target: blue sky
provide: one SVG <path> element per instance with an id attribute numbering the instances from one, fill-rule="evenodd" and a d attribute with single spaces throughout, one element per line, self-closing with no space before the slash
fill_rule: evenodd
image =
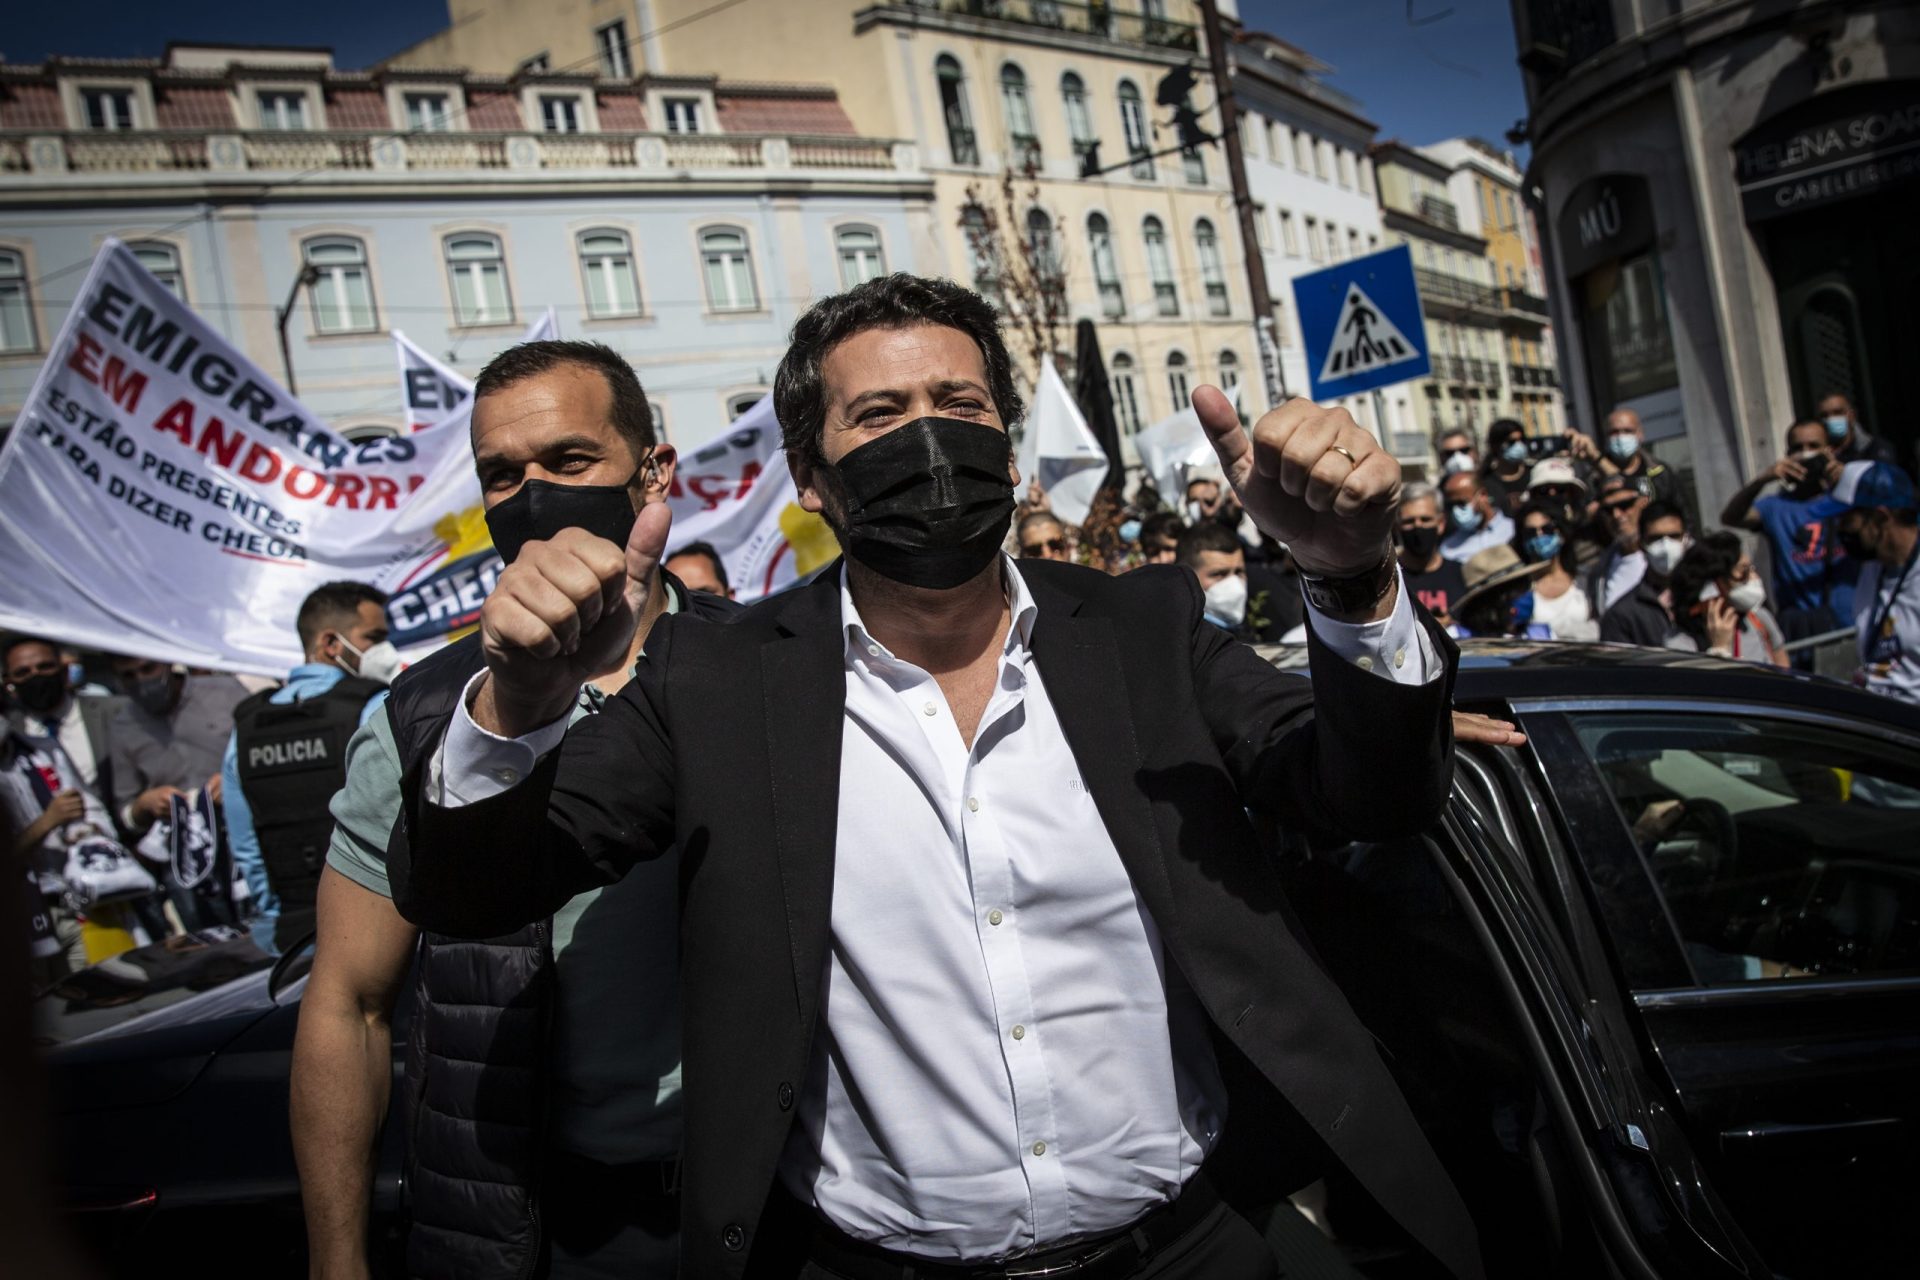
<path id="1" fill-rule="evenodd" d="M 1240 0 L 1244 21 L 1298 45 L 1338 68 L 1330 83 L 1361 99 L 1385 136 L 1420 144 L 1467 133 L 1501 143 L 1503 134 L 1525 111 L 1507 0 L 1348 0 Z M 328 0 L 323 4 L 262 4 L 254 0 L 171 0 L 163 4 L 108 0 L 84 5 L 14 4 L 0 36 L 0 49 L 10 61 L 31 62 L 53 53 L 135 56 L 160 54 L 169 40 L 331 45 L 339 67 L 360 68 L 438 30 L 446 23 L 446 0 Z"/>

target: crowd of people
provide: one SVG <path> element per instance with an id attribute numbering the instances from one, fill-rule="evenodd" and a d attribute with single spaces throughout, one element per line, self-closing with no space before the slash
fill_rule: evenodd
<path id="1" fill-rule="evenodd" d="M 1166 854 L 1156 822 L 1256 875 L 1261 822 L 1384 840 L 1422 831 L 1444 801 L 1450 749 L 1446 636 L 1630 642 L 1784 666 L 1789 640 L 1857 624 L 1867 687 L 1920 697 L 1920 554 L 1913 483 L 1844 408 L 1788 430 L 1785 456 L 1704 530 L 1631 409 L 1611 414 L 1603 437 L 1530 438 L 1517 421 L 1439 439 L 1440 483 L 1400 486 L 1399 466 L 1342 412 L 1289 404 L 1247 435 L 1218 391 L 1194 396 L 1220 465 L 1185 475 L 1181 493 L 1105 490 L 1070 524 L 1035 484 L 1016 502 L 1007 427 L 1022 410 L 991 307 L 958 285 L 895 276 L 819 303 L 798 326 L 774 393 L 801 505 L 826 517 L 848 554 L 840 568 L 748 610 L 734 603 L 720 552 L 667 537 L 675 460 L 626 361 L 593 342 L 531 342 L 497 357 L 475 383 L 472 434 L 492 538 L 507 564 L 477 630 L 403 672 L 376 586 L 333 581 L 308 595 L 294 625 L 302 659 L 280 682 L 252 682 L 131 655 L 91 661 L 49 637 L 12 636 L 0 651 L 8 704 L 0 793 L 30 885 L 40 980 L 181 930 L 233 929 L 271 956 L 318 935 L 294 1053 L 291 1118 L 316 1272 L 359 1273 L 372 1159 L 392 1080 L 390 1017 L 411 971 L 419 1007 L 406 1067 L 413 1090 L 410 1275 L 711 1273 L 743 1249 L 808 1260 L 824 1275 L 892 1274 L 1014 1255 L 1041 1269 L 1100 1244 L 1133 1276 L 1270 1275 L 1263 1244 L 1213 1184 L 1229 1086 L 1258 1117 L 1299 1080 L 1341 1080 L 1338 1098 L 1286 1094 L 1298 1114 L 1334 1126 L 1364 1100 L 1374 1126 L 1336 1156 L 1414 1243 L 1462 1277 L 1480 1270 L 1471 1226 L 1360 1027 L 1282 925 L 1246 914 L 1245 890 Z M 1239 642 L 1306 642 L 1319 654 L 1306 681 L 1280 676 Z M 1222 1076 L 1210 1036 L 1230 1034 L 1248 1078 Z M 1733 528 L 1768 540 L 1771 592 Z M 1247 1120 L 1254 1149 L 1285 1143 Z"/>

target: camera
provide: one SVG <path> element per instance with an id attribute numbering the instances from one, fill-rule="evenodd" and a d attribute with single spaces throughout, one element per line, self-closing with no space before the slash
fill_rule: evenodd
<path id="1" fill-rule="evenodd" d="M 1570 455 L 1571 449 L 1564 435 L 1557 433 L 1549 436 L 1530 436 L 1526 438 L 1526 445 L 1529 458 L 1535 462 L 1546 458 Z"/>

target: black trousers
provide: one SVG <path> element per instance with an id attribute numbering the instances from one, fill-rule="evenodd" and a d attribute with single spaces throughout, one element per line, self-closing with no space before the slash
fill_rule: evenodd
<path id="1" fill-rule="evenodd" d="M 611 1165 L 555 1150 L 550 1153 L 541 1193 L 542 1263 L 537 1274 L 548 1280 L 673 1280 L 677 1273 L 680 1196 L 668 1188 L 673 1176 L 657 1164 Z"/>
<path id="2" fill-rule="evenodd" d="M 1280 1274 L 1273 1252 L 1259 1231 L 1229 1206 L 1222 1203 L 1164 1249 L 1143 1261 L 1131 1274 L 1132 1280 L 1274 1280 Z M 846 1280 L 842 1275 L 810 1261 L 799 1272 L 800 1280 Z"/>

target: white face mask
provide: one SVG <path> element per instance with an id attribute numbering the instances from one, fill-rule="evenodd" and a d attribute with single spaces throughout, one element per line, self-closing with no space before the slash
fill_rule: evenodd
<path id="1" fill-rule="evenodd" d="M 1230 627 L 1238 626 L 1244 620 L 1248 601 L 1248 588 L 1246 579 L 1238 575 L 1231 575 L 1220 580 L 1207 589 L 1205 595 L 1205 611 L 1212 618 Z"/>
<path id="2" fill-rule="evenodd" d="M 1644 551 L 1649 569 L 1662 576 L 1670 575 L 1685 553 L 1688 543 L 1682 538 L 1669 536 L 1657 539 L 1646 545 Z"/>
<path id="3" fill-rule="evenodd" d="M 1757 577 L 1752 577 L 1733 586 L 1726 596 L 1728 602 L 1738 613 L 1747 614 L 1764 604 L 1766 597 L 1765 587 Z"/>
<path id="4" fill-rule="evenodd" d="M 1447 457 L 1443 466 L 1444 474 L 1457 474 L 1475 470 L 1476 464 L 1470 455 L 1462 453 L 1455 453 Z"/>
<path id="5" fill-rule="evenodd" d="M 404 664 L 396 647 L 389 641 L 381 641 L 361 651 L 342 635 L 340 643 L 358 659 L 357 671 L 336 659 L 336 663 L 350 674 L 387 684 L 402 670 Z"/>

